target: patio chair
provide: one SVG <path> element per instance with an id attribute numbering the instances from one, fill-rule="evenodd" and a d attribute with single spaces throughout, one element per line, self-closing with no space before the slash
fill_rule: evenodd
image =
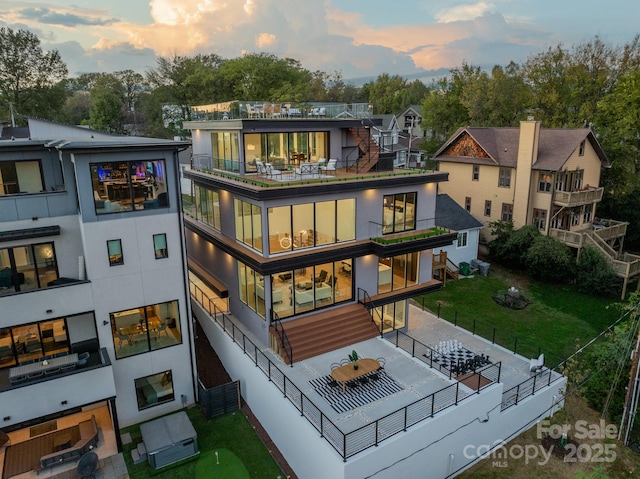
<path id="1" fill-rule="evenodd" d="M 324 172 L 331 171 L 336 171 L 337 163 L 338 159 L 329 159 L 328 163 L 325 165 L 320 166 L 319 169 Z"/>
<path id="2" fill-rule="evenodd" d="M 379 362 L 380 366 L 379 370 L 384 370 L 384 369 L 386 362 L 385 358 L 381 357 L 379 357 L 375 359 Z"/>
<path id="3" fill-rule="evenodd" d="M 529 371 L 537 373 L 538 372 L 544 367 L 544 354 L 540 354 L 538 358 L 536 358 L 530 359 Z"/>
<path id="4" fill-rule="evenodd" d="M 341 366 L 342 365 L 336 362 L 335 362 L 331 364 L 330 368 L 332 371 L 337 368 Z"/>
<path id="5" fill-rule="evenodd" d="M 43 371 L 37 371 L 30 373 L 27 375 L 28 379 L 32 379 L 39 378 L 43 377 Z"/>
<path id="6" fill-rule="evenodd" d="M 257 166 L 257 171 L 258 175 L 265 176 L 267 175 L 267 170 L 265 165 L 262 161 L 258 160 L 255 160 L 256 168 Z"/>
<path id="7" fill-rule="evenodd" d="M 266 170 L 266 174 L 268 177 L 281 176 L 283 171 L 275 169 L 271 163 L 267 163 L 265 164 Z"/>

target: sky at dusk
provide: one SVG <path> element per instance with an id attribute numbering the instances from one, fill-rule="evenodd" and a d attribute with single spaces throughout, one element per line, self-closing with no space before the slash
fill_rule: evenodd
<path id="1" fill-rule="evenodd" d="M 381 72 L 426 80 L 435 72 L 459 66 L 464 62 L 486 68 L 514 61 L 523 64 L 529 55 L 559 44 L 567 46 L 598 37 L 615 47 L 630 42 L 639 31 L 640 2 L 629 0 L 505 0 L 483 1 L 448 0 L 64 0 L 33 1 L 4 0 L 0 2 L 0 26 L 28 29 L 38 35 L 44 49 L 58 49 L 72 76 L 87 72 L 109 72 L 130 69 L 143 73 L 155 67 L 156 56 L 190 55 L 214 52 L 224 58 L 235 58 L 247 53 L 263 52 L 299 60 L 310 71 L 340 72 L 346 80 L 377 77 Z"/>

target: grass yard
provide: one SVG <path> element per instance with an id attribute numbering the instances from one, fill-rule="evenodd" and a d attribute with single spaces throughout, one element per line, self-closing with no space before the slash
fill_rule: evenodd
<path id="1" fill-rule="evenodd" d="M 545 354 L 546 364 L 550 366 L 570 356 L 576 349 L 575 339 L 584 344 L 618 319 L 621 315 L 617 300 L 584 295 L 575 291 L 570 287 L 538 283 L 492 264 L 488 277 L 477 275 L 473 278 L 450 281 L 442 290 L 414 299 L 436 314 L 440 308 L 440 317 L 471 331 L 475 328 L 475 333 L 490 340 L 495 337 L 495 342 L 526 357 L 536 357 L 539 349 Z M 491 297 L 497 293 L 507 291 L 513 285 L 531 302 L 524 310 L 514 310 L 498 305 Z"/>
<path id="2" fill-rule="evenodd" d="M 581 294 L 568 287 L 538 283 L 492 263 L 488 277 L 476 276 L 472 279 L 449 282 L 442 290 L 415 299 L 436 314 L 440 307 L 440 316 L 471 331 L 475 321 L 475 333 L 491 340 L 495 331 L 495 342 L 513 350 L 517 340 L 517 352 L 526 357 L 534 357 L 540 347 L 545 356 L 548 367 L 574 353 L 576 337 L 584 344 L 618 319 L 621 314 L 618 301 Z M 534 479 L 545 478 L 572 479 L 583 477 L 622 479 L 640 477 L 640 455 L 613 439 L 587 438 L 576 440 L 579 451 L 566 459 L 554 454 L 548 454 L 549 449 L 542 441 L 543 434 L 534 427 L 520 435 L 505 446 L 506 455 L 484 459 L 457 477 L 480 479 Z M 581 397 L 569 396 L 566 400 L 564 409 L 549 420 L 551 425 L 574 425 L 581 419 L 590 425 L 600 424 L 601 414 L 589 408 Z M 513 285 L 532 303 L 522 310 L 513 310 L 500 306 L 493 301 L 492 296 L 501 291 L 505 291 Z M 542 448 L 549 458 L 545 461 Z M 607 453 L 599 455 L 606 446 Z M 530 457 L 526 457 L 525 451 L 529 451 Z M 593 474 L 593 476 L 583 476 L 579 474 Z"/>
<path id="3" fill-rule="evenodd" d="M 159 471 L 153 470 L 147 462 L 134 465 L 129 452 L 142 440 L 138 424 L 121 430 L 121 433 L 129 432 L 132 438 L 132 443 L 123 446 L 123 453 L 129 474 L 132 479 L 144 479 L 153 477 L 157 479 L 201 479 L 203 466 L 198 467 L 199 462 L 206 462 L 205 468 L 210 474 L 203 477 L 224 478 L 233 477 L 255 479 L 285 477 L 285 476 L 240 410 L 229 414 L 207 421 L 198 408 L 193 406 L 186 411 L 197 433 L 200 454 L 197 459 L 167 467 Z M 219 452 L 220 467 L 212 468 L 216 462 L 215 451 Z M 249 476 L 241 472 L 243 464 Z"/>

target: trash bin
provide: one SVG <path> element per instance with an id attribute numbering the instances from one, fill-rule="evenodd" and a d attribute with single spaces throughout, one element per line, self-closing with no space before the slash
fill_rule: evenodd
<path id="1" fill-rule="evenodd" d="M 470 264 L 466 262 L 460 262 L 459 265 L 459 270 L 460 274 L 464 276 L 468 276 L 469 274 L 469 272 Z"/>
<path id="2" fill-rule="evenodd" d="M 479 262 L 479 271 L 482 276 L 488 276 L 489 269 L 490 265 L 490 263 L 484 262 Z"/>

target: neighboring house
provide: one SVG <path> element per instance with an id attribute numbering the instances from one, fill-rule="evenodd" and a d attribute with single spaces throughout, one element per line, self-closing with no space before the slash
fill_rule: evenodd
<path id="1" fill-rule="evenodd" d="M 601 169 L 610 166 L 608 159 L 591 129 L 543 129 L 539 121 L 522 121 L 519 128 L 497 128 L 467 127 L 458 129 L 434 155 L 440 170 L 449 173 L 449 182 L 441 186 L 440 191 L 449 195 L 484 225 L 480 240 L 486 244 L 491 238 L 489 223 L 512 220 L 516 229 L 526 225 L 536 225 L 541 233 L 559 239 L 569 246 L 579 250 L 586 245 L 593 245 L 610 259 L 618 275 L 624 278 L 623 297 L 628 279 L 640 273 L 640 257 L 623 253 L 622 249 L 627 223 L 595 217 L 596 205 L 602 200 L 603 188 L 599 186 Z"/>
<path id="2" fill-rule="evenodd" d="M 458 239 L 458 232 L 440 226 L 436 206 L 437 187 L 447 180 L 447 173 L 394 168 L 371 152 L 373 130 L 354 119 L 251 118 L 185 122 L 193 137 L 193 166 L 183 176 L 193 182 L 193 208 L 184 215 L 193 312 L 231 377 L 239 381 L 243 397 L 299 477 L 311 479 L 368 477 L 393 478 L 401 471 L 408 477 L 421 477 L 428 463 L 431 478 L 444 478 L 474 462 L 463 451 L 466 444 L 496 444 L 551 408 L 564 381 L 560 375 L 548 376 L 532 385 L 527 363 L 522 362 L 523 378 L 499 384 L 499 359 L 476 377 L 478 392 L 457 382 L 467 378 L 427 366 L 434 351 L 423 343 L 411 343 L 409 324 L 410 299 L 440 288 L 442 282 L 432 279 L 432 256 Z M 389 376 L 403 376 L 415 385 L 364 410 L 352 404 L 341 418 L 315 390 L 310 381 L 323 382 L 332 362 L 343 360 L 355 347 L 359 352 L 383 349 Z M 326 160 L 337 160 L 335 169 L 322 167 Z M 346 394 L 337 389 L 329 395 Z"/>
<path id="3" fill-rule="evenodd" d="M 413 104 L 415 105 L 410 105 L 402 111 L 396 115 L 398 126 L 404 132 L 411 135 L 414 139 L 419 140 L 427 136 L 427 132 L 422 130 L 421 125 L 423 114 L 422 106 Z"/>
<path id="4" fill-rule="evenodd" d="M 434 273 L 443 269 L 445 274 L 451 274 L 456 279 L 460 263 L 464 262 L 468 263 L 477 258 L 480 232 L 483 225 L 450 197 L 446 194 L 438 194 L 436 200 L 436 213 L 437 223 L 441 226 L 456 231 L 457 235 L 456 241 L 451 245 L 439 249 L 434 256 Z M 439 262 L 443 263 L 440 269 L 435 266 Z M 438 278 L 446 281 L 446 278 Z"/>
<path id="5" fill-rule="evenodd" d="M 29 120 L 29 137 L 0 141 L 0 407 L 3 419 L 0 427 L 7 432 L 32 427 L 57 419 L 58 424 L 73 422 L 88 411 L 97 416 L 102 435 L 95 450 L 101 458 L 122 450 L 119 428 L 179 409 L 195 401 L 195 370 L 188 295 L 178 171 L 178 153 L 189 143 L 141 138 L 111 136 L 94 131 L 43 121 Z"/>
<path id="6" fill-rule="evenodd" d="M 405 132 L 400 130 L 396 116 L 391 114 L 386 115 L 375 115 L 371 118 L 382 121 L 380 126 L 372 126 L 372 136 L 382 151 L 389 152 L 394 154 L 394 167 L 408 167 L 412 168 L 421 167 L 422 153 L 419 147 L 419 139 Z"/>

